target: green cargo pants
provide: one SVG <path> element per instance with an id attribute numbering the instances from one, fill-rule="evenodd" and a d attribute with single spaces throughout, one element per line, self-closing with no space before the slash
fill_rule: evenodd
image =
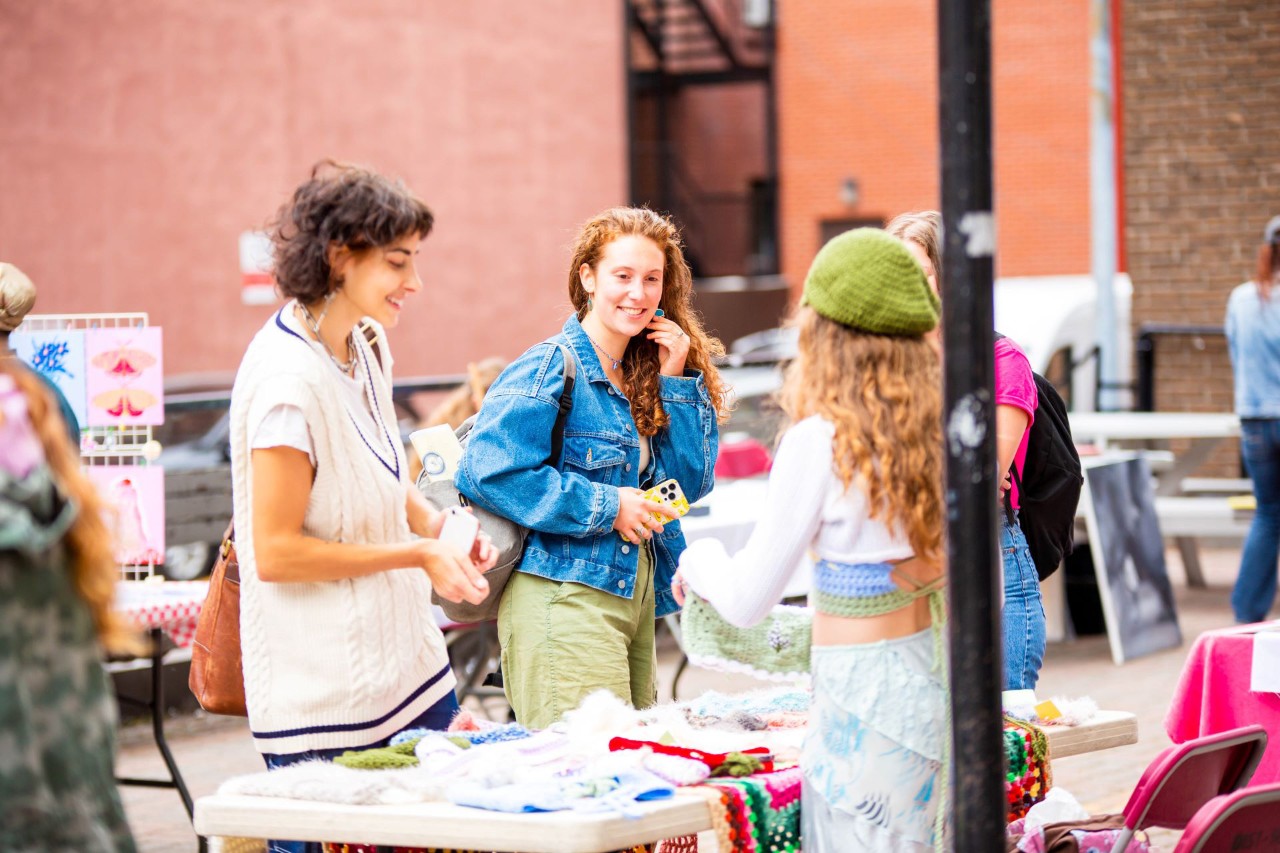
<path id="1" fill-rule="evenodd" d="M 565 711 L 575 709 L 586 695 L 605 688 L 635 708 L 646 708 L 656 703 L 655 602 L 652 545 L 641 549 L 633 599 L 625 599 L 574 582 L 557 582 L 517 570 L 510 579 L 500 605 L 498 620 L 504 690 L 518 721 L 529 728 L 544 729 L 559 720 Z"/>

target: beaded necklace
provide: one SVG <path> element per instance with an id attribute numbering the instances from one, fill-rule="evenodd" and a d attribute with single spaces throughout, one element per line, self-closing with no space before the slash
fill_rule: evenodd
<path id="1" fill-rule="evenodd" d="M 610 360 L 611 364 L 610 366 L 612 370 L 617 370 L 621 363 L 622 359 L 613 357 L 598 343 L 589 335 L 587 335 L 588 338 L 602 356 L 603 355 Z"/>

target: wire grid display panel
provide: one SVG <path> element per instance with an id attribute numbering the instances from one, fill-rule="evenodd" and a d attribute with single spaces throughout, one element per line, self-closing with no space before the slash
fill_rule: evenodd
<path id="1" fill-rule="evenodd" d="M 152 427 L 139 425 L 103 426 L 89 426 L 81 424 L 80 462 L 87 468 L 97 466 L 148 466 L 158 449 L 153 443 Z M 122 313 L 29 314 L 22 323 L 21 330 L 25 332 L 56 331 L 73 329 L 84 330 L 104 328 L 141 328 L 149 326 L 148 314 L 144 312 Z M 155 562 L 150 561 L 143 563 L 120 564 L 121 578 L 125 580 L 143 580 L 155 575 Z"/>

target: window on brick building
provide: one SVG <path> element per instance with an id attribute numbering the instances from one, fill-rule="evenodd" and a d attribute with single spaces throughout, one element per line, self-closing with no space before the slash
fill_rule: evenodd
<path id="1" fill-rule="evenodd" d="M 819 225 L 820 231 L 820 245 L 824 245 L 831 239 L 847 231 L 862 227 L 883 228 L 885 222 L 884 218 L 870 217 L 857 218 L 825 219 L 820 221 Z"/>

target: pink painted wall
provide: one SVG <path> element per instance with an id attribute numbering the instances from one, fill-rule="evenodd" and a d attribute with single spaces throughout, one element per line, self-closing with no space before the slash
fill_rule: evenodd
<path id="1" fill-rule="evenodd" d="M 0 0 L 0 258 L 20 265 L 39 286 L 38 313 L 144 311 L 165 330 L 167 374 L 233 371 L 247 342 L 274 309 L 241 305 L 237 239 L 241 231 L 261 228 L 316 160 L 328 156 L 363 163 L 405 179 L 433 208 L 438 222 L 418 264 L 427 288 L 409 304 L 392 340 L 400 376 L 460 371 L 467 360 L 494 354 L 510 357 L 557 329 L 566 314 L 568 247 L 577 224 L 601 208 L 626 201 L 626 129 L 621 4 L 594 0 L 543 0 L 539 3 L 455 3 L 415 0 L 222 0 L 210 4 L 175 0 Z"/>

